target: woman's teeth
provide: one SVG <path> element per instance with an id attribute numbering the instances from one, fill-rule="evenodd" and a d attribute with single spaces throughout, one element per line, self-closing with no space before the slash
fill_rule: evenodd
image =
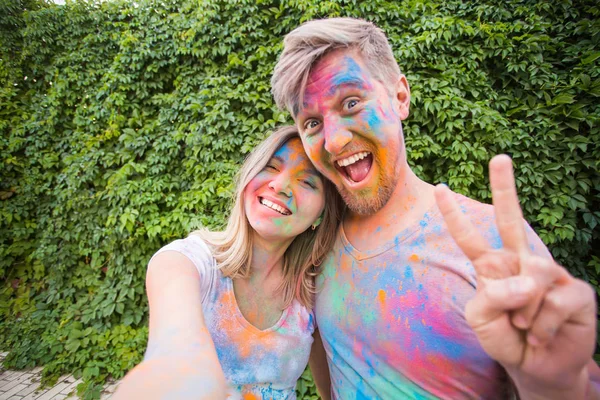
<path id="1" fill-rule="evenodd" d="M 283 215 L 288 215 L 292 214 L 289 211 L 282 207 L 274 203 L 269 200 L 262 198 L 261 197 L 260 202 L 260 203 L 282 214 Z"/>

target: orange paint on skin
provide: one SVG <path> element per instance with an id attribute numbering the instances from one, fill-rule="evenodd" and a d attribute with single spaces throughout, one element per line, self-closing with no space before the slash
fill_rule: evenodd
<path id="1" fill-rule="evenodd" d="M 420 261 L 420 259 L 418 255 L 416 254 L 412 254 L 409 258 L 410 261 L 416 262 Z"/>

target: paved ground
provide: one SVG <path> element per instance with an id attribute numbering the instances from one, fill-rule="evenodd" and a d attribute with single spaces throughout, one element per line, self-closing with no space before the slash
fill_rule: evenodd
<path id="1" fill-rule="evenodd" d="M 71 400 L 80 399 L 76 395 L 76 386 L 81 383 L 81 379 L 77 380 L 71 375 L 66 375 L 60 378 L 53 387 L 47 387 L 43 389 L 39 389 L 41 377 L 41 367 L 25 371 L 17 371 L 5 370 L 1 365 L 7 353 L 0 353 L 0 400 L 62 400 L 68 398 Z M 111 384 L 106 387 L 102 393 L 101 400 L 109 399 L 116 388 L 117 384 Z"/>

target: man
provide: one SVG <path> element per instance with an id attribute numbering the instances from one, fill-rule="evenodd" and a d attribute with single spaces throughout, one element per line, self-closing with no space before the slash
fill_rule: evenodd
<path id="1" fill-rule="evenodd" d="M 323 271 L 317 282 L 316 318 L 327 356 L 333 398 L 448 398 L 505 398 L 515 387 L 521 398 L 585 398 L 599 395 L 589 379 L 598 370 L 591 358 L 595 346 L 596 310 L 594 294 L 589 285 L 572 277 L 553 261 L 541 241 L 522 219 L 509 157 L 499 155 L 489 164 L 494 208 L 455 194 L 442 186 L 437 188 L 419 179 L 408 166 L 401 121 L 409 116 L 410 89 L 397 64 L 383 32 L 369 22 L 346 18 L 310 21 L 289 34 L 272 79 L 272 89 L 277 105 L 290 111 L 300 131 L 305 150 L 318 170 L 335 183 L 348 206 L 334 249 L 323 265 Z M 322 381 L 316 350 L 310 364 L 321 393 L 330 391 Z"/>

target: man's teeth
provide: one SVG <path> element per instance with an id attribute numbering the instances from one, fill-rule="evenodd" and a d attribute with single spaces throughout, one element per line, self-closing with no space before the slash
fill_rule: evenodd
<path id="1" fill-rule="evenodd" d="M 266 199 L 261 199 L 260 202 L 264 205 L 284 215 L 288 215 L 290 214 L 289 211 L 288 211 L 282 207 Z"/>
<path id="2" fill-rule="evenodd" d="M 344 167 L 353 164 L 358 161 L 368 156 L 370 154 L 367 152 L 362 152 L 353 155 L 347 158 L 340 160 L 336 161 L 340 167 Z"/>

